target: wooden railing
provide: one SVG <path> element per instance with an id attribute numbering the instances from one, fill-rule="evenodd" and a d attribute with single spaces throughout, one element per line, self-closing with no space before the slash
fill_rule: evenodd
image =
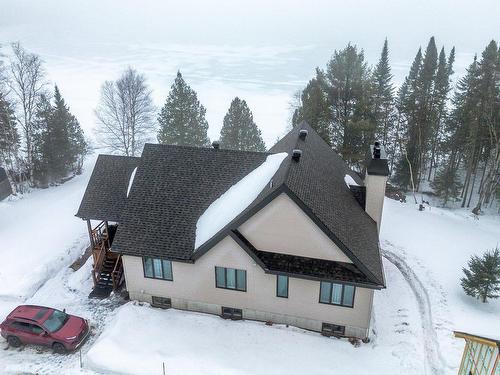
<path id="1" fill-rule="evenodd" d="M 101 243 L 104 243 L 109 249 L 109 239 L 107 223 L 103 220 L 102 222 L 93 229 L 92 228 L 91 235 L 91 240 L 93 248 L 97 246 L 100 246 Z"/>
<path id="2" fill-rule="evenodd" d="M 97 226 L 91 230 L 92 253 L 94 262 L 92 272 L 92 277 L 95 285 L 97 285 L 100 279 L 104 264 L 106 260 L 112 260 L 114 263 L 113 269 L 111 273 L 111 278 L 113 289 L 117 289 L 119 287 L 123 272 L 122 260 L 120 255 L 109 252 L 110 246 L 110 235 L 107 222 L 103 221 Z"/>
<path id="3" fill-rule="evenodd" d="M 120 254 L 116 260 L 114 268 L 111 275 L 112 279 L 113 286 L 113 290 L 117 289 L 120 284 L 121 279 L 123 270 L 122 263 L 121 255 Z"/>
<path id="4" fill-rule="evenodd" d="M 99 280 L 102 269 L 102 267 L 106 258 L 106 250 L 107 252 L 106 246 L 104 241 L 103 240 L 100 244 L 95 246 L 92 252 L 93 252 L 94 262 L 92 272 L 93 279 L 94 281 L 94 285 L 96 285 Z"/>

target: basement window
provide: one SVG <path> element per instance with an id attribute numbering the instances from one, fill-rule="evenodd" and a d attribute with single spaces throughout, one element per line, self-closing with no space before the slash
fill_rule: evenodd
<path id="1" fill-rule="evenodd" d="M 327 323 L 322 323 L 322 329 L 321 331 L 322 335 L 327 336 L 344 336 L 345 334 L 345 326 L 338 325 Z"/>
<path id="2" fill-rule="evenodd" d="M 237 320 L 241 320 L 243 318 L 242 315 L 242 311 L 241 309 L 226 307 L 222 307 L 222 312 L 221 317 L 225 319 Z"/>
<path id="3" fill-rule="evenodd" d="M 171 298 L 160 297 L 156 296 L 152 296 L 152 304 L 150 304 L 154 307 L 157 307 L 165 309 L 171 308 L 172 307 L 171 302 Z"/>

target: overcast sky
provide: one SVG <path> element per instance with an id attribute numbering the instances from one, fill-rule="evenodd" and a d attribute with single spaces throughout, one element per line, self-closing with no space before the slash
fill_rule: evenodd
<path id="1" fill-rule="evenodd" d="M 43 57 L 50 79 L 58 84 L 71 107 L 89 134 L 95 125 L 93 110 L 98 99 L 99 87 L 104 79 L 115 79 L 124 68 L 131 64 L 145 74 L 154 90 L 156 105 L 162 104 L 178 68 L 182 71 L 187 81 L 198 91 L 200 99 L 207 109 L 211 138 L 217 138 L 224 114 L 232 97 L 237 95 L 248 101 L 268 145 L 284 132 L 289 116 L 289 103 L 293 94 L 313 75 L 315 66 L 324 66 L 335 49 L 343 48 L 349 41 L 363 48 L 370 64 L 376 63 L 385 37 L 389 39 L 390 57 L 396 84 L 402 81 L 419 46 L 425 47 L 430 36 L 434 35 L 439 48 L 443 45 L 448 52 L 454 45 L 457 51 L 456 76 L 462 75 L 476 52 L 480 54 L 489 41 L 500 37 L 500 0 L 473 1 L 451 0 L 441 1 L 373 0 L 325 1 L 271 0 L 191 1 L 114 0 L 58 1 L 0 0 L 0 44 L 5 44 L 17 40 Z"/>

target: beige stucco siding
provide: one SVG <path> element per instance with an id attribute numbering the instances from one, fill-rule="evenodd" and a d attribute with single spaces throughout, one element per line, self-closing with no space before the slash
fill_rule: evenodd
<path id="1" fill-rule="evenodd" d="M 373 290 L 362 288 L 356 288 L 354 307 L 350 308 L 323 304 L 319 304 L 319 282 L 294 278 L 289 278 L 289 298 L 276 298 L 276 275 L 267 274 L 253 260 L 232 238 L 226 237 L 193 264 L 177 262 L 172 262 L 173 281 L 168 281 L 144 278 L 142 261 L 141 257 L 123 256 L 127 288 L 131 298 L 150 302 L 153 295 L 172 298 L 173 307 L 216 313 L 220 313 L 220 306 L 240 308 L 244 310 L 244 317 L 293 324 L 306 328 L 319 330 L 323 321 L 357 328 L 361 332 L 368 330 L 371 312 Z M 247 291 L 244 292 L 215 288 L 215 265 L 247 270 Z"/>
<path id="2" fill-rule="evenodd" d="M 386 185 L 387 181 L 387 177 L 385 176 L 372 175 L 366 174 L 364 180 L 366 188 L 366 211 L 374 221 L 376 221 L 378 229 L 380 233 L 380 228 L 382 216 Z"/>
<path id="3" fill-rule="evenodd" d="M 239 227 L 240 232 L 259 250 L 337 261 L 353 263 L 297 205 L 284 192 L 276 198 Z"/>

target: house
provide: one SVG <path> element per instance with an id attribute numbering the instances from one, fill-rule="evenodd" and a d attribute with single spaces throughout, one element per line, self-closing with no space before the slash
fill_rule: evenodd
<path id="1" fill-rule="evenodd" d="M 454 332 L 455 337 L 465 339 L 465 346 L 460 367 L 458 373 L 460 375 L 478 374 L 491 375 L 496 375 L 500 374 L 500 355 L 499 351 L 500 345 L 500 339 L 496 339 L 458 331 Z"/>
<path id="2" fill-rule="evenodd" d="M 302 123 L 287 134 L 266 153 L 192 147 L 146 144 L 140 158 L 103 155 L 99 156 L 77 215 L 87 221 L 94 260 L 93 276 L 96 285 L 92 296 L 106 296 L 124 280 L 131 299 L 148 302 L 154 305 L 216 314 L 233 319 L 241 318 L 287 324 L 334 335 L 368 338 L 374 291 L 385 287 L 384 274 L 379 246 L 378 229 L 380 225 L 388 167 L 383 147 L 376 143 L 368 150 L 363 182 L 307 123 Z"/>
<path id="3" fill-rule="evenodd" d="M 10 195 L 12 194 L 12 189 L 5 169 L 1 167 L 0 168 L 0 201 L 6 198 Z"/>

